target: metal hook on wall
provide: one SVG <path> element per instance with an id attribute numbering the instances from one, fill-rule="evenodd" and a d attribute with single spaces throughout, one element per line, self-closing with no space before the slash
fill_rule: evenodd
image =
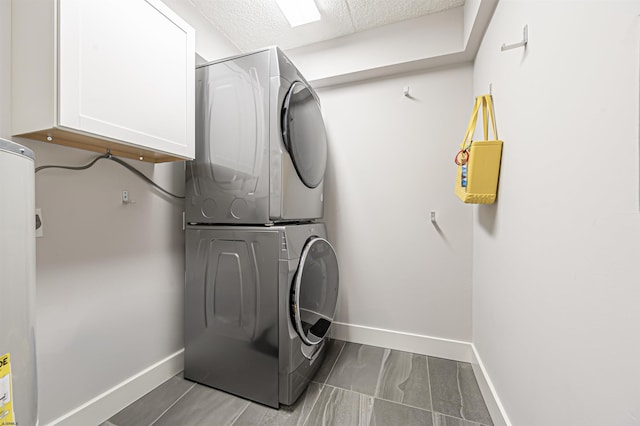
<path id="1" fill-rule="evenodd" d="M 504 51 L 526 46 L 528 42 L 528 25 L 525 25 L 523 29 L 523 40 L 519 42 L 512 44 L 508 45 L 504 44 L 501 47 L 501 51 Z"/>

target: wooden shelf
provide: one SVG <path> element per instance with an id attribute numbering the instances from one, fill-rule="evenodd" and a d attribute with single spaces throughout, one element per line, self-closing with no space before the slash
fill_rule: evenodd
<path id="1" fill-rule="evenodd" d="M 117 157 L 121 157 L 153 163 L 169 162 L 174 161 L 183 161 L 186 159 L 167 154 L 149 150 L 142 149 L 138 147 L 124 144 L 120 142 L 108 140 L 65 130 L 53 128 L 35 132 L 16 135 L 22 137 L 39 141 L 92 151 L 104 154 L 109 150 L 111 154 Z"/>

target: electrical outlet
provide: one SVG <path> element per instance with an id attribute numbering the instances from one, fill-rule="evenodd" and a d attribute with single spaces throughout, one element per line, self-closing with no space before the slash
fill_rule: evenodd
<path id="1" fill-rule="evenodd" d="M 43 220 L 42 213 L 41 209 L 37 208 L 36 210 L 35 208 L 35 236 L 38 237 L 43 237 Z"/>

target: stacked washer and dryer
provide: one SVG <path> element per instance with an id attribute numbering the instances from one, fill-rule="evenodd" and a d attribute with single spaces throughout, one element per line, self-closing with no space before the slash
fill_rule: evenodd
<path id="1" fill-rule="evenodd" d="M 273 407 L 293 404 L 307 386 L 324 358 L 328 332 L 335 314 L 338 292 L 338 265 L 335 253 L 327 238 L 325 224 L 316 221 L 323 216 L 323 182 L 327 159 L 327 140 L 317 95 L 295 67 L 278 48 L 274 47 L 202 65 L 196 68 L 196 159 L 187 163 L 186 193 L 185 378 Z"/>

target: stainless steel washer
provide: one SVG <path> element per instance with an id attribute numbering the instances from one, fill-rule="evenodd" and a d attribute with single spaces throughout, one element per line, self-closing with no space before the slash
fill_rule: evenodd
<path id="1" fill-rule="evenodd" d="M 325 340 L 335 315 L 339 283 L 338 263 L 334 250 L 326 239 L 325 224 L 312 223 L 269 227 L 227 226 L 191 226 L 186 230 L 187 269 L 185 295 L 185 378 L 273 407 L 292 404 L 305 389 L 323 360 Z"/>

